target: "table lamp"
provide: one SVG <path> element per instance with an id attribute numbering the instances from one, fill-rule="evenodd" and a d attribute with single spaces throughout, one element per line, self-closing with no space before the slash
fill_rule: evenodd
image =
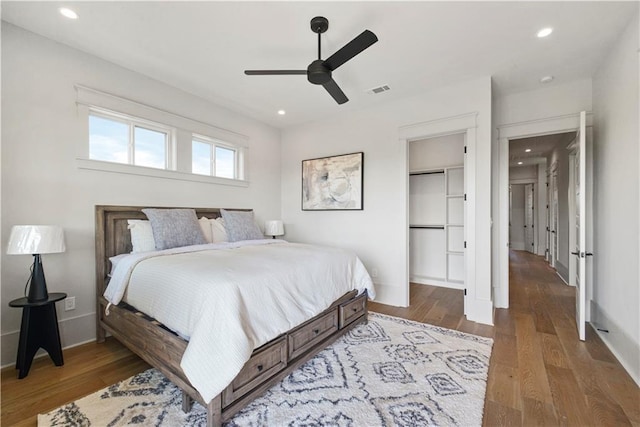
<path id="1" fill-rule="evenodd" d="M 284 235 L 284 228 L 282 220 L 269 220 L 265 222 L 265 235 L 271 236 L 274 240 L 276 236 L 280 236 Z"/>
<path id="2" fill-rule="evenodd" d="M 34 258 L 29 281 L 29 292 L 27 297 L 29 302 L 39 302 L 48 300 L 48 295 L 44 273 L 41 260 L 41 254 L 52 253 L 60 253 L 65 251 L 64 233 L 62 227 L 49 225 L 19 225 L 12 227 L 7 250 L 7 254 L 32 254 Z"/>

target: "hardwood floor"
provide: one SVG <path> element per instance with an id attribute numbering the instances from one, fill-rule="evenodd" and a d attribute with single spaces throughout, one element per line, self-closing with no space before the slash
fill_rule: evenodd
<path id="1" fill-rule="evenodd" d="M 512 251 L 510 263 L 510 310 L 497 309 L 494 327 L 468 322 L 463 315 L 463 291 L 411 284 L 411 307 L 401 309 L 371 302 L 370 310 L 494 338 L 485 405 L 483 426 L 510 425 L 640 426 L 640 390 L 589 326 L 586 342 L 579 342 L 575 328 L 573 288 L 567 287 L 541 258 L 525 252 Z M 36 414 L 45 412 L 145 370 L 149 366 L 114 340 L 107 340 L 106 344 L 88 344 L 64 351 L 65 363 L 64 367 L 55 367 L 49 358 L 37 359 L 26 379 L 18 380 L 14 368 L 2 370 L 1 426 L 36 426 Z"/>

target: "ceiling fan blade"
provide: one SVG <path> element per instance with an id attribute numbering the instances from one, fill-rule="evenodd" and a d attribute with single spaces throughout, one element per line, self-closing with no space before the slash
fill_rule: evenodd
<path id="1" fill-rule="evenodd" d="M 322 85 L 327 91 L 334 99 L 338 104 L 342 104 L 348 101 L 348 98 L 333 79 L 332 79 Z"/>
<path id="2" fill-rule="evenodd" d="M 372 45 L 378 41 L 377 35 L 367 29 L 360 34 L 324 61 L 324 65 L 332 71 L 336 69 Z"/>
<path id="3" fill-rule="evenodd" d="M 307 75 L 307 70 L 246 70 L 243 72 L 247 75 Z"/>

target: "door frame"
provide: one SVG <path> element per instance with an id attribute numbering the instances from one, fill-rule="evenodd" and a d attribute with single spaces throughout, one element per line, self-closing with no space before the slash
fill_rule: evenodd
<path id="1" fill-rule="evenodd" d="M 509 166 L 509 140 L 513 139 L 577 131 L 580 127 L 580 112 L 577 113 L 534 120 L 501 125 L 497 127 L 498 145 L 498 175 L 498 237 L 497 242 L 498 272 L 494 285 L 494 305 L 498 308 L 509 308 L 509 261 L 508 232 L 509 208 L 508 204 Z M 587 131 L 589 132 L 593 121 L 592 114 L 587 111 Z M 590 293 L 587 288 L 588 299 Z M 591 284 L 590 279 L 587 283 Z"/>
<path id="2" fill-rule="evenodd" d="M 465 282 L 464 312 L 469 320 L 492 325 L 492 307 L 476 299 L 476 289 L 475 234 L 469 230 L 475 230 L 476 224 L 475 186 L 469 184 L 475 182 L 476 162 L 475 156 L 476 148 L 477 111 L 466 114 L 403 126 L 398 129 L 399 141 L 405 156 L 404 172 L 405 180 L 406 215 L 404 227 L 406 235 L 405 256 L 406 261 L 405 272 L 405 294 L 401 296 L 405 303 L 409 307 L 409 174 L 409 143 L 418 140 L 454 134 L 465 134 L 464 188 L 467 198 L 465 204 L 464 231 L 466 246 L 464 254 Z"/>

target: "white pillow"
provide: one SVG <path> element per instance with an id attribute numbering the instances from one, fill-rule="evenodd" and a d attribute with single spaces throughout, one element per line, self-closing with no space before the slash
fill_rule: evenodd
<path id="1" fill-rule="evenodd" d="M 213 222 L 216 220 L 211 220 L 205 217 L 201 217 L 199 220 L 199 223 L 206 241 L 208 243 L 214 243 L 213 236 L 211 222 Z"/>
<path id="2" fill-rule="evenodd" d="M 156 250 L 155 246 L 155 242 L 151 225 L 148 220 L 128 220 L 128 227 L 130 231 L 132 244 L 133 248 L 132 253 L 153 251 Z"/>
<path id="3" fill-rule="evenodd" d="M 220 243 L 229 241 L 226 229 L 225 230 L 224 219 L 221 217 L 210 221 L 212 231 L 213 243 Z"/>
<path id="4" fill-rule="evenodd" d="M 109 274 L 107 275 L 110 277 L 112 276 L 115 270 L 118 263 L 124 258 L 130 254 L 121 254 L 109 258 L 109 259 L 111 263 L 111 269 Z"/>

